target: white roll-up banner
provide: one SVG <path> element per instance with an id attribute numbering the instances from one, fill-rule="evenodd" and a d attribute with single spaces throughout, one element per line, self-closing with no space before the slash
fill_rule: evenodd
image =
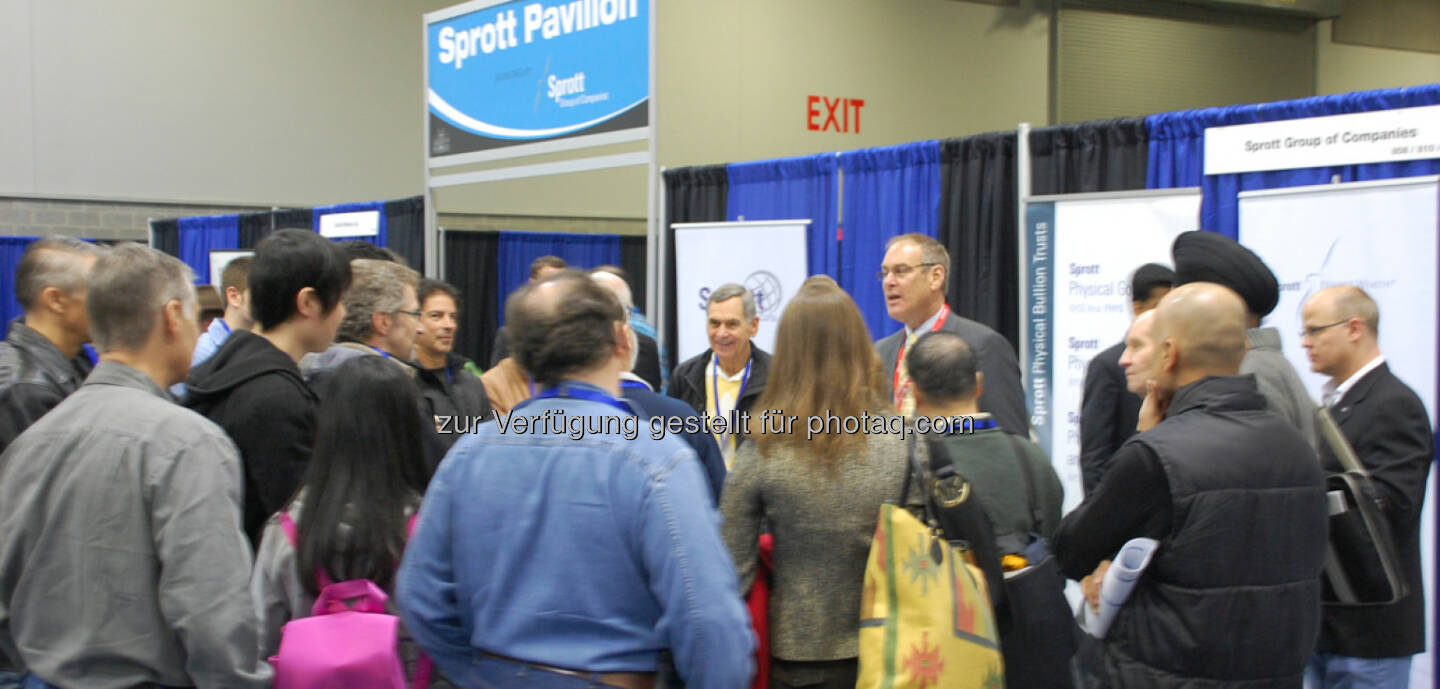
<path id="1" fill-rule="evenodd" d="M 1440 177 L 1430 176 L 1240 193 L 1239 203 L 1239 240 L 1258 254 L 1274 272 L 1282 287 L 1279 304 L 1263 323 L 1280 329 L 1285 353 L 1317 400 L 1326 377 L 1310 371 L 1309 361 L 1299 340 L 1300 310 L 1307 298 L 1322 288 L 1340 284 L 1360 285 L 1378 303 L 1380 315 L 1379 345 L 1390 369 L 1422 398 L 1434 426 L 1437 394 L 1437 236 L 1440 232 Z M 1432 493 L 1435 479 L 1433 471 L 1420 527 L 1428 631 L 1433 629 L 1434 577 L 1434 526 Z M 1411 687 L 1432 687 L 1433 636 L 1426 647 L 1432 652 L 1413 657 Z"/>
<path id="2" fill-rule="evenodd" d="M 773 353 L 776 330 L 785 305 L 807 277 L 807 250 L 806 235 L 810 220 L 778 220 L 713 223 L 674 224 L 676 260 L 675 276 L 677 313 L 677 363 L 704 352 L 709 346 L 706 331 L 706 304 L 711 292 L 725 283 L 739 283 L 754 293 L 759 326 L 753 341 L 760 348 Z"/>
<path id="3" fill-rule="evenodd" d="M 1177 234 L 1197 228 L 1201 195 L 1198 188 L 1035 197 L 1026 203 L 1027 251 L 1022 303 L 1027 335 L 1021 347 L 1031 421 L 1039 443 L 1052 459 L 1065 490 L 1064 509 L 1068 512 L 1083 499 L 1079 454 L 1081 397 L 1087 364 L 1099 352 L 1122 341 L 1131 320 L 1130 278 L 1135 269 L 1148 262 L 1171 265 L 1170 248 Z"/>

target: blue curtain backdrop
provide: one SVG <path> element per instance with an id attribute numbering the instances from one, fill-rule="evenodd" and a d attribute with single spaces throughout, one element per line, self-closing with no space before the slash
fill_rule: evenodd
<path id="1" fill-rule="evenodd" d="M 14 287 L 17 267 L 24 250 L 32 242 L 38 237 L 0 237 L 0 290 L 4 296 L 0 300 L 0 328 L 7 328 L 10 321 L 21 315 L 22 311 L 16 297 Z M 0 331 L 0 339 L 5 334 Z"/>
<path id="2" fill-rule="evenodd" d="M 1360 92 L 1271 103 L 1212 108 L 1150 115 L 1146 120 L 1151 140 L 1146 185 L 1151 188 L 1202 186 L 1201 228 L 1222 233 L 1233 238 L 1238 237 L 1238 193 L 1243 191 L 1330 183 L 1337 175 L 1340 182 L 1347 182 L 1435 174 L 1440 174 L 1440 159 L 1205 176 L 1203 172 L 1204 129 L 1212 127 L 1423 106 L 1440 104 L 1440 83 L 1416 87 Z"/>
<path id="3" fill-rule="evenodd" d="M 335 242 L 353 239 L 368 241 L 380 247 L 388 247 L 387 220 L 384 201 L 374 201 L 372 202 L 348 203 L 315 207 L 312 211 L 312 227 L 316 233 L 320 232 L 320 218 L 326 214 L 372 211 L 378 212 L 378 231 L 374 237 L 363 236 L 335 238 Z"/>
<path id="4" fill-rule="evenodd" d="M 941 180 L 939 141 L 930 140 L 889 147 L 858 150 L 839 154 L 839 165 L 843 172 L 843 233 L 838 282 L 854 299 L 874 339 L 896 329 L 896 322 L 887 314 L 882 287 L 875 275 L 880 270 L 886 241 L 892 237 L 912 232 L 937 237 Z"/>
<path id="5" fill-rule="evenodd" d="M 729 164 L 727 168 L 729 187 L 725 216 L 727 220 L 763 220 L 808 219 L 812 221 L 807 234 L 807 274 L 826 274 L 838 279 L 837 204 L 836 156 L 833 152 L 811 156 Z M 745 276 L 736 275 L 735 282 L 741 281 Z"/>
<path id="6" fill-rule="evenodd" d="M 233 250 L 239 248 L 239 216 L 235 214 L 178 218 L 179 258 L 195 271 L 195 284 L 208 284 L 210 280 L 210 269 L 209 252 L 213 250 Z"/>
<path id="7" fill-rule="evenodd" d="M 621 244 L 619 235 L 602 234 L 551 233 L 506 231 L 500 233 L 497 251 L 497 270 L 496 291 L 498 323 L 503 326 L 505 301 L 509 294 L 529 280 L 529 268 L 533 259 L 546 255 L 555 255 L 565 260 L 573 268 L 586 269 L 605 264 L 616 265 L 621 264 Z"/>

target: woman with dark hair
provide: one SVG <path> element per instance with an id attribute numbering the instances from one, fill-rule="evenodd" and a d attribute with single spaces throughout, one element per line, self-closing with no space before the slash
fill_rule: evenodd
<path id="1" fill-rule="evenodd" d="M 366 578 L 389 592 L 394 590 L 394 580 L 405 545 L 409 519 L 417 512 L 430 475 L 421 446 L 426 421 L 420 416 L 417 388 L 403 370 L 381 357 L 358 357 L 339 366 L 329 384 L 329 394 L 319 406 L 315 444 L 302 487 L 285 509 L 265 524 L 251 585 L 260 623 L 260 657 L 271 657 L 279 647 L 282 625 L 294 618 L 308 616 L 320 589 L 320 572 L 331 582 Z M 418 651 L 404 634 L 401 649 L 408 675 L 413 677 Z M 286 516 L 295 526 L 294 546 L 281 522 Z M 435 677 L 431 686 L 449 686 Z"/>
<path id="2" fill-rule="evenodd" d="M 774 537 L 773 580 L 769 609 L 772 687 L 854 687 L 857 679 L 858 629 L 865 566 L 881 503 L 900 499 L 906 475 L 906 447 L 902 434 L 845 433 L 834 425 L 807 440 L 808 420 L 888 416 L 882 390 L 882 367 L 857 306 L 832 280 L 820 276 L 809 278 L 785 309 L 778 328 L 769 381 L 755 408 L 796 420 L 790 433 L 773 433 L 753 417 L 749 442 L 741 445 L 722 494 L 723 534 L 738 570 L 742 592 L 753 585 L 761 524 L 766 521 Z"/>

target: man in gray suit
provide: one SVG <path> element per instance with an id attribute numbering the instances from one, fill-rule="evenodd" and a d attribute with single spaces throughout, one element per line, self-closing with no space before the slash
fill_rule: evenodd
<path id="1" fill-rule="evenodd" d="M 985 385 L 979 400 L 980 409 L 993 415 L 1002 429 L 1012 434 L 1027 435 L 1030 427 L 1015 351 L 1006 339 L 987 326 L 952 313 L 945 299 L 950 257 L 945 247 L 931 237 L 912 233 L 893 237 L 887 244 L 880 275 L 889 315 L 904 324 L 905 328 L 878 341 L 875 346 L 884 365 L 889 398 L 897 411 L 910 415 L 914 409 L 914 394 L 905 365 L 905 354 L 919 336 L 930 331 L 952 332 L 964 339 L 977 356 Z"/>

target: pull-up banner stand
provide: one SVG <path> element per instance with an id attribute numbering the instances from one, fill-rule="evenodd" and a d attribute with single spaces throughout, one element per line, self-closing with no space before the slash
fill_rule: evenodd
<path id="1" fill-rule="evenodd" d="M 743 284 L 753 294 L 760 323 L 753 341 L 759 348 L 772 353 L 780 316 L 786 305 L 807 277 L 807 230 L 811 220 L 776 220 L 674 224 L 676 256 L 675 276 L 677 313 L 677 362 L 684 361 L 708 349 L 706 304 L 712 291 L 727 283 Z"/>
<path id="2" fill-rule="evenodd" d="M 426 273 L 437 276 L 440 259 L 432 192 L 434 188 L 637 165 L 650 165 L 648 264 L 655 266 L 657 251 L 653 76 L 654 22 L 651 0 L 477 0 L 424 15 L 426 230 Z M 434 168 L 464 165 L 648 139 L 648 150 L 432 176 Z"/>
<path id="3" fill-rule="evenodd" d="M 1067 512 L 1082 500 L 1079 425 L 1084 378 L 1090 359 L 1122 340 L 1132 318 L 1130 278 L 1136 268 L 1150 261 L 1170 265 L 1170 247 L 1178 233 L 1196 229 L 1201 198 L 1198 188 L 1029 197 L 1025 209 L 1027 254 L 1023 257 L 1022 316 L 1029 326 L 1020 349 L 1032 424 L 1040 445 L 1051 457 L 1065 490 L 1064 508 Z"/>
<path id="4" fill-rule="evenodd" d="M 1309 358 L 1298 337 L 1302 324 L 1301 309 L 1308 298 L 1324 287 L 1347 284 L 1365 289 L 1379 306 L 1379 345 L 1392 372 L 1414 390 L 1428 410 L 1433 428 L 1437 419 L 1437 325 L 1440 321 L 1440 301 L 1437 297 L 1437 250 L 1440 246 L 1440 177 L 1429 176 L 1245 192 L 1239 194 L 1239 240 L 1258 254 L 1274 272 L 1280 284 L 1280 302 L 1262 325 L 1280 330 L 1284 352 L 1313 397 L 1320 400 L 1327 377 L 1311 371 Z M 1426 603 L 1435 602 L 1434 470 L 1421 519 L 1421 554 Z M 1426 653 L 1413 656 L 1410 687 L 1432 687 L 1434 637 L 1430 637 Z M 1427 605 L 1428 630 L 1433 630 L 1434 608 Z"/>

